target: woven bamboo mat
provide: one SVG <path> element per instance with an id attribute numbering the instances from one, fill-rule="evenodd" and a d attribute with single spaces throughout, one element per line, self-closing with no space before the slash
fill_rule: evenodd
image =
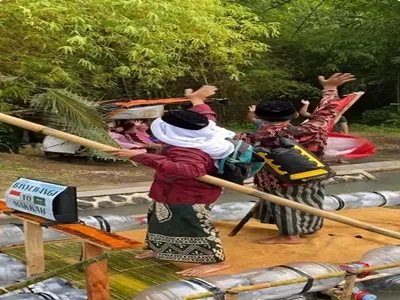
<path id="1" fill-rule="evenodd" d="M 127 300 L 131 299 L 141 291 L 151 286 L 165 282 L 181 279 L 175 273 L 178 269 L 170 264 L 150 259 L 142 260 L 134 259 L 135 254 L 139 252 L 138 250 L 126 250 L 120 251 L 112 252 L 108 263 L 111 297 L 114 300 Z M 81 243 L 75 241 L 67 242 L 49 243 L 45 245 L 45 250 L 46 270 L 53 270 L 69 264 L 78 262 L 81 255 Z M 61 276 L 69 281 L 79 288 L 85 288 L 84 273 L 77 270 L 77 271 L 66 273 Z M 6 249 L 0 251 L 25 262 L 24 247 L 17 247 Z"/>

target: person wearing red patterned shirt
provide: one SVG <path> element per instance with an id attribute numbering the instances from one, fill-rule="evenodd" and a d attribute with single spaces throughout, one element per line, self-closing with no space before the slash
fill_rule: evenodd
<path id="1" fill-rule="evenodd" d="M 146 241 L 150 250 L 137 258 L 155 257 L 159 259 L 174 262 L 185 269 L 177 274 L 185 276 L 200 276 L 230 267 L 225 261 L 225 255 L 217 230 L 211 222 L 211 208 L 222 192 L 222 188 L 196 180 L 196 178 L 209 174 L 216 173 L 215 160 L 226 158 L 235 150 L 233 144 L 225 139 L 234 137 L 235 133 L 215 125 L 216 114 L 209 106 L 204 103 L 205 98 L 214 94 L 217 89 L 212 86 L 204 86 L 196 91 L 186 90 L 186 96 L 190 98 L 193 106 L 190 110 L 171 110 L 152 122 L 151 129 L 153 135 L 165 146 L 162 155 L 146 153 L 142 154 L 135 150 L 123 149 L 109 152 L 117 157 L 129 159 L 157 170 L 150 191 L 150 197 L 154 200 L 150 208 L 148 216 L 148 229 Z"/>
<path id="2" fill-rule="evenodd" d="M 278 100 L 264 101 L 256 106 L 255 115 L 265 123 L 258 132 L 250 134 L 246 133 L 240 133 L 236 137 L 254 145 L 266 148 L 277 148 L 280 137 L 289 138 L 295 140 L 318 157 L 322 158 L 327 142 L 327 130 L 334 120 L 337 114 L 336 110 L 338 97 L 337 87 L 345 83 L 355 80 L 352 74 L 337 73 L 326 79 L 320 75 L 319 80 L 323 88 L 323 97 L 319 105 L 309 118 L 308 122 L 296 127 L 291 125 L 290 121 L 298 116 L 298 112 L 290 102 Z M 279 243 L 290 244 L 302 243 L 301 236 L 314 233 L 323 227 L 323 219 L 306 213 L 272 203 L 263 201 L 262 208 L 258 217 L 262 223 L 275 223 L 279 230 L 279 235 L 275 237 L 268 237 L 254 242 L 262 244 L 275 244 Z M 274 176 L 263 169 L 255 177 L 254 182 L 260 190 L 294 201 L 322 209 L 325 193 L 325 189 L 322 182 L 291 185 L 282 183 Z"/>

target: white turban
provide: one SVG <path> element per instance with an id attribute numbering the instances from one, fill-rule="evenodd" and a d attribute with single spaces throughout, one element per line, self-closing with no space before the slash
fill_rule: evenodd
<path id="1" fill-rule="evenodd" d="M 163 143 L 178 147 L 198 149 L 208 154 L 212 158 L 216 160 L 228 157 L 234 150 L 234 145 L 226 139 L 235 137 L 235 133 L 224 128 L 217 126 L 215 122 L 210 120 L 208 126 L 205 127 L 199 130 L 190 130 L 174 126 L 167 123 L 160 118 L 157 118 L 151 125 L 151 130 L 154 136 Z"/>

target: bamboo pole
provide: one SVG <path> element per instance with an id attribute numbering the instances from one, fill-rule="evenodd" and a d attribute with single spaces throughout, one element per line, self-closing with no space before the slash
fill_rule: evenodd
<path id="1" fill-rule="evenodd" d="M 226 188 L 280 205 L 289 207 L 304 212 L 334 221 L 390 237 L 400 239 L 400 233 L 375 226 L 330 212 L 319 209 L 292 201 L 270 194 L 250 188 L 207 175 L 197 178 L 200 181 Z M 96 149 L 100 151 L 117 150 L 116 148 L 96 142 L 70 134 L 49 128 L 45 126 L 0 113 L 0 122 L 3 122 L 33 131 L 39 132 L 46 135 L 49 135 L 87 147 Z"/>
<path id="2" fill-rule="evenodd" d="M 234 294 L 275 287 L 293 284 L 303 283 L 309 281 L 310 279 L 306 277 L 301 277 L 293 279 L 276 281 L 272 282 L 264 283 L 248 286 L 243 286 L 226 290 L 225 293 L 228 294 Z M 364 268 L 354 271 L 358 274 L 375 271 L 394 268 L 400 267 L 400 262 L 396 263 L 371 267 Z M 312 277 L 314 281 L 319 280 L 328 279 L 338 277 L 342 277 L 346 276 L 347 272 L 345 271 L 340 271 L 336 272 L 328 273 L 317 275 Z M 199 293 L 184 297 L 184 300 L 204 299 L 205 298 L 212 297 L 214 293 L 208 292 L 203 293 Z"/>
<path id="3" fill-rule="evenodd" d="M 340 300 L 350 300 L 352 299 L 353 291 L 356 281 L 357 277 L 357 273 L 353 273 L 353 272 L 347 274 L 345 283 L 343 289 L 342 296 L 341 294 Z"/>
<path id="4" fill-rule="evenodd" d="M 0 295 L 3 295 L 13 291 L 21 289 L 37 283 L 53 277 L 55 277 L 67 272 L 73 271 L 73 270 L 82 268 L 109 258 L 110 257 L 109 253 L 104 253 L 104 254 L 70 265 L 65 266 L 58 269 L 47 272 L 41 275 L 32 277 L 20 282 L 4 287 L 0 289 Z"/>

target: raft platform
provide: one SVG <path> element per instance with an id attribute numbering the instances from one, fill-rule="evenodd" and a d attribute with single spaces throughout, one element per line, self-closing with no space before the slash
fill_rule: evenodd
<path id="1" fill-rule="evenodd" d="M 231 269 L 223 270 L 218 274 L 235 274 L 249 269 L 275 266 L 291 262 L 307 261 L 322 262 L 341 264 L 359 260 L 364 253 L 372 249 L 388 245 L 398 245 L 397 240 L 330 221 L 326 219 L 324 228 L 315 235 L 307 236 L 303 244 L 295 245 L 261 245 L 252 243 L 252 241 L 277 233 L 275 226 L 262 224 L 251 220 L 236 237 L 228 237 L 229 232 L 235 227 L 236 222 L 214 222 L 220 232 L 228 261 L 231 265 Z M 141 291 L 151 286 L 170 281 L 184 279 L 174 273 L 179 269 L 172 264 L 153 259 L 139 260 L 133 257 L 141 251 L 133 248 L 128 250 L 112 251 L 108 263 L 108 277 L 110 288 L 110 299 L 117 300 L 124 300 L 131 299 Z M 82 244 L 75 239 L 71 241 L 45 243 L 44 254 L 47 269 L 55 269 L 65 265 L 79 262 L 82 252 Z M 400 231 L 400 225 L 399 221 L 400 210 L 384 208 L 372 208 L 343 211 L 337 213 L 392 230 Z M 74 271 L 61 275 L 79 288 L 85 288 L 85 273 L 78 271 Z M 2 252 L 25 262 L 27 261 L 24 247 L 1 248 Z M 146 230 L 134 230 L 118 234 L 129 239 L 143 241 Z"/>

